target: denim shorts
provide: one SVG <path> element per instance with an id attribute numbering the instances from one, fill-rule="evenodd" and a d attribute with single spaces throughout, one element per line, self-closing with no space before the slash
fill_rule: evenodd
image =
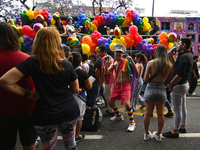
<path id="1" fill-rule="evenodd" d="M 144 100 L 158 100 L 164 102 L 166 102 L 167 98 L 166 91 L 166 87 L 165 83 L 160 82 L 156 82 L 152 81 L 153 82 L 148 83 L 145 90 L 144 97 L 143 96 Z"/>

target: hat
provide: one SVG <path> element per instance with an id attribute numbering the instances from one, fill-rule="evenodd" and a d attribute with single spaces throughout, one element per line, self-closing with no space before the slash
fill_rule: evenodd
<path id="1" fill-rule="evenodd" d="M 114 52 L 119 51 L 121 51 L 123 54 L 126 50 L 126 47 L 124 45 L 120 44 L 116 44 L 113 48 Z"/>

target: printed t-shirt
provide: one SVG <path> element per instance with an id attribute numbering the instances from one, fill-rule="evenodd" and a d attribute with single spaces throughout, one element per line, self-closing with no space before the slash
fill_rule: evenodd
<path id="1" fill-rule="evenodd" d="M 71 25 L 66 25 L 66 29 L 68 32 L 69 37 L 76 38 L 76 33 L 72 33 L 69 31 L 75 31 L 75 28 Z"/>

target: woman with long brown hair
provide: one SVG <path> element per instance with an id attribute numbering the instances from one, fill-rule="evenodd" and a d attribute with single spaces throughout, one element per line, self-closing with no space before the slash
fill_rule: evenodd
<path id="1" fill-rule="evenodd" d="M 5 74 L 0 78 L 0 86 L 5 89 L 13 93 L 20 95 L 25 96 L 35 101 L 35 106 L 32 120 L 34 125 L 37 130 L 40 137 L 43 145 L 43 149 L 55 149 L 57 141 L 57 135 L 58 129 L 62 132 L 63 140 L 66 149 L 76 149 L 75 136 L 75 128 L 77 120 L 79 116 L 79 108 L 77 103 L 72 94 L 79 92 L 78 77 L 71 63 L 64 59 L 64 52 L 61 46 L 61 39 L 59 34 L 56 28 L 48 27 L 38 30 L 33 46 L 33 51 L 32 56 L 17 65 Z M 31 76 L 35 84 L 35 88 L 37 92 L 33 92 L 23 88 L 16 83 L 25 76 L 26 77 Z"/>
<path id="2" fill-rule="evenodd" d="M 161 136 L 160 136 L 162 129 L 164 125 L 164 113 L 163 115 L 164 110 L 164 106 L 166 102 L 167 99 L 165 82 L 168 83 L 170 82 L 172 77 L 173 71 L 173 67 L 170 61 L 168 56 L 166 47 L 164 45 L 160 45 L 156 48 L 155 53 L 155 59 L 148 62 L 147 65 L 145 73 L 144 80 L 146 82 L 148 82 L 150 78 L 154 76 L 154 79 L 150 82 L 147 85 L 144 95 L 145 105 L 144 124 L 145 132 L 144 136 L 144 140 L 148 140 L 151 136 L 151 132 L 149 130 L 150 119 L 152 112 L 154 104 L 154 101 L 156 101 L 156 106 L 158 118 L 158 130 L 153 133 L 153 137 L 158 141 L 160 142 L 161 140 Z"/>

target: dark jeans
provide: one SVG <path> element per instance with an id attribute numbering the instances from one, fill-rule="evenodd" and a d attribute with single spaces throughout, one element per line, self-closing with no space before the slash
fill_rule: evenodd
<path id="1" fill-rule="evenodd" d="M 197 84 L 197 79 L 193 78 L 191 78 L 189 92 L 189 94 L 191 94 L 195 91 Z"/>
<path id="2" fill-rule="evenodd" d="M 90 107 L 93 107 L 96 101 L 96 98 L 99 91 L 99 85 L 97 80 L 96 79 L 93 83 L 92 89 L 90 91 L 90 95 L 89 100 L 87 105 Z"/>

